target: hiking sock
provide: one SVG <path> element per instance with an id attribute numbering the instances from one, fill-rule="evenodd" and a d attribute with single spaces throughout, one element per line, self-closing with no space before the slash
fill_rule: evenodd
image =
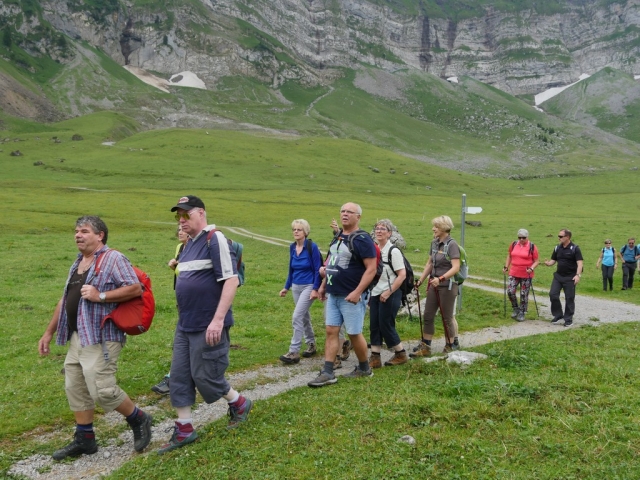
<path id="1" fill-rule="evenodd" d="M 240 414 L 244 413 L 244 408 L 246 404 L 246 398 L 240 395 L 238 399 L 236 401 L 228 403 L 229 407 L 233 408 L 234 409 Z"/>
<path id="2" fill-rule="evenodd" d="M 333 370 L 334 362 L 330 361 L 325 361 L 324 364 L 323 371 L 330 374 L 333 374 Z"/>
<path id="3" fill-rule="evenodd" d="M 380 356 L 380 352 L 372 352 L 370 353 L 374 356 Z"/>
<path id="4" fill-rule="evenodd" d="M 134 406 L 134 410 L 130 415 L 126 416 L 126 421 L 130 424 L 135 421 L 136 418 L 142 413 L 138 408 L 137 406 Z"/>
<path id="5" fill-rule="evenodd" d="M 431 345 L 432 341 L 430 340 L 422 339 L 422 342 L 429 346 Z"/>
<path id="6" fill-rule="evenodd" d="M 406 351 L 404 348 L 398 351 L 394 351 L 394 354 L 398 355 L 396 354 L 406 353 Z"/>
<path id="7" fill-rule="evenodd" d="M 177 436 L 177 441 L 181 441 L 188 437 L 193 433 L 194 429 L 192 422 L 192 418 L 187 419 L 179 419 L 175 422 L 178 431 Z"/>
<path id="8" fill-rule="evenodd" d="M 88 423 L 90 424 L 76 424 L 76 431 L 78 431 L 84 433 L 93 433 L 93 423 Z"/>
<path id="9" fill-rule="evenodd" d="M 365 362 L 360 362 L 359 360 L 359 369 L 362 371 L 368 371 L 370 367 L 369 366 L 368 360 L 363 361 Z"/>

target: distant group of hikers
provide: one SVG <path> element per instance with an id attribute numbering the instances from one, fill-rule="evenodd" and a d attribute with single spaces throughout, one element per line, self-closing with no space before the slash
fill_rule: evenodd
<path id="1" fill-rule="evenodd" d="M 360 229 L 361 207 L 349 201 L 340 208 L 340 226 L 333 220 L 334 236 L 325 259 L 309 236 L 311 227 L 305 219 L 293 220 L 287 280 L 278 294 L 284 298 L 291 289 L 295 306 L 292 318 L 293 334 L 287 353 L 279 358 L 287 365 L 315 355 L 318 351 L 309 308 L 316 299 L 324 301 L 325 332 L 324 363 L 318 375 L 307 383 L 312 388 L 337 383 L 335 371 L 353 350 L 357 358 L 357 366 L 343 378 L 366 378 L 383 365 L 380 354 L 383 344 L 395 354 L 384 366 L 401 365 L 414 358 L 431 356 L 437 311 L 442 315 L 445 338 L 444 354 L 460 349 L 455 308 L 460 283 L 466 278 L 466 253 L 449 234 L 455 225 L 446 214 L 431 220 L 433 238 L 424 270 L 417 279 L 402 252 L 404 242 L 396 227 L 387 218 L 376 222 L 372 234 Z M 137 407 L 116 382 L 117 360 L 127 337 L 113 319 L 118 307 L 144 294 L 139 273 L 124 255 L 107 247 L 108 228 L 98 216 L 84 216 L 77 219 L 74 239 L 80 253 L 70 270 L 62 297 L 39 343 L 40 355 L 47 355 L 55 332 L 58 345 L 70 344 L 65 361 L 65 391 L 77 424 L 72 442 L 52 454 L 55 460 L 98 452 L 93 425 L 96 403 L 107 412 L 115 410 L 124 416 L 132 429 L 135 451 L 142 452 L 151 442 L 152 416 Z M 229 363 L 230 329 L 234 323 L 232 303 L 243 276 L 240 247 L 208 222 L 204 202 L 194 194 L 181 197 L 173 208 L 180 242 L 168 266 L 175 271 L 174 284 L 178 314 L 170 373 L 151 389 L 169 396 L 178 416 L 170 439 L 157 450 L 160 455 L 197 440 L 191 412 L 198 391 L 208 404 L 225 397 L 229 410 L 228 428 L 234 428 L 246 421 L 254 403 L 233 389 L 224 376 Z M 571 231 L 564 229 L 558 233 L 559 242 L 545 266 L 558 264 L 549 293 L 554 324 L 573 325 L 575 291 L 584 267 L 580 248 L 571 241 Z M 518 238 L 509 247 L 503 270 L 515 321 L 523 321 L 528 308 L 528 296 L 540 256 L 526 229 L 519 229 Z M 417 295 L 426 282 L 426 296 L 420 343 L 408 355 L 396 329 L 396 317 L 405 294 L 413 289 Z M 624 262 L 623 289 L 631 289 L 640 252 L 631 238 L 617 256 L 608 239 L 595 266 L 602 265 L 603 287 L 612 287 L 612 276 L 619 260 Z M 369 343 L 362 334 L 367 306 L 370 310 Z M 564 310 L 559 298 L 562 290 L 566 297 Z M 520 305 L 516 292 L 520 286 Z"/>

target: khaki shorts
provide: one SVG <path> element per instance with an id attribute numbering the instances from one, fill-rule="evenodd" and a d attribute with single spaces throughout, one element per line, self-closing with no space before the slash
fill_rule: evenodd
<path id="1" fill-rule="evenodd" d="M 78 411 L 94 410 L 96 403 L 107 412 L 115 410 L 128 396 L 116 383 L 117 362 L 122 346 L 121 342 L 106 342 L 110 360 L 109 363 L 105 362 L 101 344 L 81 347 L 77 332 L 74 332 L 69 342 L 69 349 L 64 363 L 65 371 L 65 389 L 70 408 L 73 412 Z"/>

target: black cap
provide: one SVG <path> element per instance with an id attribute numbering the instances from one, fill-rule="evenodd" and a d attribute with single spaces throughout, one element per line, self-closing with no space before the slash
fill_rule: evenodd
<path id="1" fill-rule="evenodd" d="M 177 205 L 171 208 L 171 213 L 179 209 L 188 210 L 195 208 L 201 208 L 205 209 L 205 205 L 199 197 L 192 195 L 188 195 L 180 198 Z"/>

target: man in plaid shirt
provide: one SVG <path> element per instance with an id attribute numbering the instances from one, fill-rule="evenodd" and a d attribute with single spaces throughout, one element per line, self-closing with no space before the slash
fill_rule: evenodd
<path id="1" fill-rule="evenodd" d="M 99 272 L 95 274 L 96 260 L 110 250 L 107 246 L 108 228 L 98 216 L 83 216 L 76 221 L 75 241 L 80 253 L 70 270 L 63 295 L 44 334 L 39 342 L 39 354 L 48 356 L 50 342 L 57 330 L 56 344 L 61 345 L 70 344 L 65 361 L 65 388 L 69 405 L 75 416 L 76 426 L 73 442 L 52 454 L 55 460 L 97 452 L 93 423 L 95 404 L 100 405 L 106 413 L 115 410 L 124 415 L 133 432 L 135 450 L 141 452 L 147 447 L 151 439 L 152 417 L 138 408 L 116 382 L 117 360 L 125 341 L 125 334 L 109 320 L 100 328 L 101 320 L 121 303 L 142 295 L 142 287 L 128 259 L 118 251 L 111 251 L 102 259 Z"/>

